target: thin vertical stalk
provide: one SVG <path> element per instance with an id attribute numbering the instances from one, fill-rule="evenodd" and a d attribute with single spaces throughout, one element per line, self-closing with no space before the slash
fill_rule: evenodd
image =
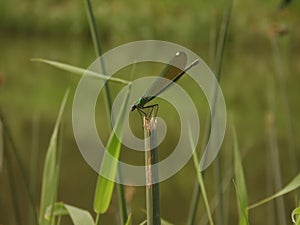
<path id="1" fill-rule="evenodd" d="M 297 151 L 296 150 L 295 135 L 292 121 L 289 100 L 288 96 L 287 87 L 283 62 L 280 52 L 278 43 L 275 36 L 271 38 L 271 42 L 273 53 L 274 62 L 276 74 L 279 82 L 280 92 L 279 91 L 282 104 L 282 109 L 283 109 L 286 127 L 287 138 L 289 154 L 289 160 L 293 176 L 297 174 L 298 168 L 297 159 L 295 156 Z"/>
<path id="2" fill-rule="evenodd" d="M 270 155 L 271 159 L 272 168 L 274 169 L 273 172 L 274 184 L 276 191 L 281 190 L 282 186 L 281 172 L 279 156 L 279 152 L 277 140 L 277 133 L 275 124 L 274 107 L 275 101 L 274 103 L 274 98 L 275 94 L 274 93 L 273 82 L 271 79 L 269 83 L 270 85 L 268 96 L 270 112 L 268 116 L 268 130 Z M 279 197 L 276 199 L 277 213 L 280 224 L 285 225 L 287 224 L 285 217 L 286 213 L 284 212 L 286 212 L 284 204 L 283 197 Z"/>
<path id="3" fill-rule="evenodd" d="M 274 192 L 273 182 L 272 177 L 273 175 L 272 168 L 270 165 L 266 164 L 266 186 L 267 196 L 271 196 Z M 267 213 L 267 223 L 268 225 L 272 225 L 276 224 L 275 219 L 276 218 L 274 202 L 272 201 L 271 200 L 268 204 Z M 270 158 L 270 152 L 267 152 L 267 157 L 265 158 Z"/>
<path id="4" fill-rule="evenodd" d="M 13 173 L 13 168 L 11 160 L 11 156 L 10 155 L 9 156 L 7 151 L 5 151 L 4 154 L 6 161 L 5 160 L 6 164 L 8 178 L 9 186 L 12 202 L 13 210 L 14 208 L 15 220 L 17 225 L 21 225 L 22 223 L 21 216 L 21 212 L 19 208 L 19 206 L 17 194 L 18 192 L 16 188 L 17 187 L 16 182 L 14 182 L 15 175 Z"/>
<path id="5" fill-rule="evenodd" d="M 3 169 L 3 163 L 4 159 L 3 161 L 4 151 L 4 144 L 3 131 L 3 127 L 1 119 L 0 120 L 0 177 Z M 0 183 L 1 184 L 1 181 Z M 1 186 L 0 187 L 1 189 Z"/>
<path id="6" fill-rule="evenodd" d="M 220 81 L 224 50 L 228 31 L 231 13 L 232 4 L 232 0 L 228 0 L 227 10 L 226 11 L 222 21 L 220 32 L 219 34 L 215 58 L 215 63 L 213 63 L 215 74 L 218 81 Z M 193 193 L 192 203 L 190 209 L 188 218 L 187 225 L 192 225 L 195 223 L 196 213 L 198 206 L 200 195 L 200 187 L 197 180 L 196 180 Z M 209 138 L 211 122 L 210 120 L 207 120 L 206 123 L 204 135 L 204 139 L 203 146 L 207 144 Z M 215 112 L 215 103 L 217 98 L 216 89 L 215 87 L 212 91 L 214 92 L 213 104 L 211 114 L 213 119 Z M 219 198 L 221 207 L 220 210 L 220 215 L 223 215 L 223 211 L 222 206 L 223 206 L 222 199 Z M 211 38 L 214 42 L 215 36 L 213 32 L 212 32 Z M 215 50 L 215 45 L 213 44 L 210 46 Z M 215 56 L 211 51 L 210 56 Z M 220 221 L 223 221 L 223 218 L 220 218 Z M 218 168 L 222 168 L 219 165 Z M 204 178 L 204 171 L 203 174 Z"/>
<path id="7" fill-rule="evenodd" d="M 33 195 L 30 190 L 30 186 L 28 182 L 27 177 L 25 173 L 25 167 L 22 162 L 21 158 L 19 154 L 19 150 L 17 148 L 12 136 L 9 128 L 7 124 L 1 109 L 0 107 L 0 119 L 2 122 L 3 130 L 6 137 L 11 146 L 12 154 L 15 158 L 17 162 L 17 165 L 20 171 L 21 175 L 21 177 L 25 185 L 25 188 L 29 198 L 30 207 L 31 207 L 34 214 L 33 217 L 34 215 L 35 224 L 38 224 L 37 213 L 34 200 Z M 4 151 L 6 151 L 5 148 Z M 12 181 L 11 184 L 13 184 Z"/>
<path id="8" fill-rule="evenodd" d="M 32 126 L 32 139 L 30 157 L 30 178 L 29 176 L 30 184 L 30 190 L 33 195 L 33 200 L 34 202 L 36 201 L 36 197 L 37 189 L 36 191 L 37 181 L 38 161 L 38 157 L 39 133 L 39 119 L 36 115 L 33 119 Z M 29 224 L 30 224 L 34 225 L 35 223 L 34 219 L 32 215 L 34 215 L 31 208 L 29 208 L 29 218 L 28 216 Z"/>
<path id="9" fill-rule="evenodd" d="M 2 122 L 0 119 L 0 208 L 2 208 L 3 198 L 3 170 L 4 154 L 4 146 L 3 129 Z M 1 210 L 0 214 L 0 218 L 3 218 L 3 213 Z"/>
<path id="10" fill-rule="evenodd" d="M 102 55 L 102 51 L 100 38 L 99 33 L 94 15 L 92 8 L 92 5 L 90 0 L 86 0 L 86 5 L 90 28 L 91 33 L 94 47 L 97 58 L 98 57 Z M 120 214 L 121 224 L 125 224 L 128 218 L 126 203 L 125 199 L 124 188 L 122 184 L 117 184 L 116 186 L 117 188 L 119 204 L 120 210 Z M 106 106 L 107 118 L 112 118 L 111 115 L 112 100 L 109 86 L 108 82 L 106 82 L 105 87 L 105 100 Z M 101 56 L 100 60 L 100 64 L 104 75 L 108 74 L 106 73 L 105 64 L 103 59 Z M 107 123 L 111 131 L 112 129 L 112 125 L 110 125 L 114 123 Z M 118 172 L 121 180 L 122 174 L 121 172 L 118 168 Z"/>
<path id="11" fill-rule="evenodd" d="M 152 116 L 150 119 L 145 116 L 143 118 L 144 127 L 145 147 L 145 152 L 146 186 L 146 201 L 147 221 L 147 225 L 161 225 L 160 216 L 160 201 L 159 190 L 158 175 L 159 177 L 157 164 L 158 162 L 158 148 L 153 146 L 157 144 L 156 135 L 155 117 Z"/>
<path id="12" fill-rule="evenodd" d="M 99 33 L 94 15 L 92 8 L 92 5 L 90 0 L 86 0 L 87 15 L 88 15 L 89 22 L 91 34 L 94 47 L 96 56 L 99 57 L 102 55 L 102 50 L 100 38 Z M 111 109 L 112 103 L 110 90 L 108 81 L 107 83 L 106 81 L 104 89 L 105 87 L 105 94 L 106 109 L 108 117 L 108 118 L 112 118 L 110 117 L 111 113 Z M 107 75 L 104 61 L 102 57 L 100 59 L 100 64 L 102 71 L 104 75 Z M 112 130 L 111 123 L 109 123 L 110 130 Z"/>

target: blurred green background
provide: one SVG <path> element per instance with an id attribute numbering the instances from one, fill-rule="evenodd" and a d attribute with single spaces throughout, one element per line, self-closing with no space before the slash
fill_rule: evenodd
<path id="1" fill-rule="evenodd" d="M 32 143 L 34 127 L 38 126 L 39 165 L 36 171 L 36 201 L 39 202 L 40 184 L 44 158 L 61 100 L 67 88 L 71 88 L 71 93 L 64 116 L 63 131 L 63 146 L 61 172 L 59 191 L 59 200 L 92 211 L 92 202 L 97 175 L 86 163 L 79 153 L 72 133 L 71 114 L 72 99 L 79 78 L 70 74 L 37 62 L 31 62 L 30 58 L 43 58 L 59 61 L 86 68 L 96 59 L 89 30 L 84 1 L 59 0 L 11 0 L 0 2 L 0 106 L 19 149 L 29 177 Z M 221 85 L 226 101 L 228 116 L 228 127 L 235 124 L 244 161 L 244 166 L 248 188 L 250 203 L 256 202 L 267 195 L 266 168 L 271 168 L 272 164 L 267 156 L 269 149 L 267 118 L 270 110 L 268 95 L 269 90 L 275 103 L 274 109 L 283 183 L 290 181 L 296 174 L 288 155 L 289 138 L 286 121 L 286 99 L 290 109 L 289 113 L 294 134 L 294 141 L 297 151 L 295 158 L 299 161 L 299 141 L 296 139 L 300 131 L 299 85 L 300 81 L 300 3 L 296 0 L 282 10 L 278 10 L 279 0 L 253 1 L 234 1 L 223 63 Z M 175 0 L 147 1 L 130 1 L 92 1 L 104 52 L 127 42 L 146 39 L 155 39 L 174 42 L 189 48 L 200 56 L 208 65 L 212 64 L 211 48 L 214 42 L 213 34 L 218 32 L 226 6 L 227 1 L 179 1 Z M 176 224 L 185 224 L 192 196 L 195 178 L 193 163 L 189 162 L 178 174 L 161 184 L 161 207 L 162 217 Z M 15 224 L 6 168 L 1 179 L 0 224 Z M 134 212 L 134 225 L 144 218 L 145 197 L 144 188 L 127 187 L 128 204 Z M 221 153 L 223 176 L 231 171 L 232 134 L 228 130 Z M 20 177 L 20 172 L 16 168 L 14 176 L 16 181 L 18 193 L 13 193 L 18 197 L 22 213 L 22 220 L 27 223 L 28 200 Z M 235 224 L 238 217 L 235 204 L 234 188 L 230 182 L 227 197 L 230 206 L 227 207 L 229 224 Z M 102 224 L 118 224 L 118 204 L 115 196 L 108 213 L 101 218 Z M 266 205 L 250 212 L 251 224 L 265 224 L 263 218 L 267 211 Z M 206 180 L 209 196 L 213 197 L 215 193 L 214 178 L 214 164 L 207 170 Z M 287 219 L 290 223 L 290 213 L 294 205 L 292 197 L 287 196 L 285 200 L 286 204 Z M 99 110 L 99 117 L 104 125 L 107 118 L 104 110 Z M 201 219 L 205 212 L 201 202 L 196 220 Z M 165 145 L 173 145 L 175 134 L 170 136 Z M 286 87 L 287 99 L 282 98 L 282 86 Z M 278 70 L 282 70 L 284 83 L 277 76 Z M 108 137 L 107 127 L 103 127 L 103 138 Z M 160 114 L 163 118 L 167 114 L 161 109 Z M 205 112 L 200 122 L 205 123 Z M 276 56 L 280 56 L 280 63 L 276 62 Z"/>

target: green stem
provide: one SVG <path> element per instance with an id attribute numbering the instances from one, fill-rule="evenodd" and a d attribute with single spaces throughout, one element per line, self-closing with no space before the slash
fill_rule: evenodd
<path id="1" fill-rule="evenodd" d="M 282 179 L 279 156 L 279 153 L 277 139 L 277 133 L 276 129 L 274 112 L 275 108 L 275 103 L 274 96 L 275 98 L 274 86 L 272 81 L 271 81 L 269 82 L 268 82 L 270 86 L 269 93 L 269 109 L 270 109 L 268 125 L 268 132 L 269 146 L 270 152 L 271 166 L 273 169 L 273 179 L 275 189 L 278 190 L 282 189 Z M 282 225 L 286 225 L 287 223 L 285 218 L 286 212 L 284 204 L 283 197 L 278 197 L 276 200 L 277 213 L 278 219 Z"/>
<path id="2" fill-rule="evenodd" d="M 12 172 L 13 170 L 11 162 L 11 158 L 8 156 L 6 157 L 6 161 L 8 176 L 9 183 L 12 202 L 13 208 L 14 208 L 15 216 L 15 220 L 17 225 L 21 225 L 22 223 L 21 217 L 21 213 L 18 206 L 19 205 L 18 202 L 16 194 L 17 193 L 19 192 L 16 189 L 17 186 L 13 179 L 15 177 L 13 173 Z M 6 156 L 6 154 L 3 155 Z"/>
<path id="3" fill-rule="evenodd" d="M 30 182 L 30 190 L 33 195 L 33 200 L 36 201 L 36 197 L 37 189 L 36 191 L 37 182 L 38 162 L 39 162 L 38 158 L 39 148 L 38 149 L 39 143 L 39 119 L 36 115 L 33 119 L 32 126 L 32 142 L 30 156 Z M 33 222 L 35 222 L 33 217 L 34 213 L 32 210 L 32 208 L 29 208 L 29 224 L 36 224 Z"/>
<path id="4" fill-rule="evenodd" d="M 92 6 L 90 0 L 86 0 L 87 15 L 88 15 L 89 22 L 91 34 L 94 47 L 96 56 L 99 57 L 102 55 L 101 41 L 100 40 L 99 33 L 94 15 L 92 8 Z M 105 84 L 105 91 L 106 109 L 108 117 L 109 118 L 110 118 L 111 112 L 112 103 L 111 99 L 111 95 L 109 85 L 107 81 Z M 105 65 L 103 57 L 101 57 L 100 60 L 100 64 L 102 72 L 102 74 L 107 75 L 105 67 Z M 112 123 L 109 123 L 110 130 L 112 130 Z"/>
<path id="5" fill-rule="evenodd" d="M 218 82 L 220 81 L 222 64 L 227 34 L 228 32 L 229 25 L 231 13 L 232 4 L 232 0 L 228 0 L 228 4 L 226 12 L 223 18 L 219 36 L 218 38 L 218 42 L 216 52 L 216 60 L 214 64 L 215 68 L 215 72 Z M 192 202 L 187 224 L 189 225 L 193 225 L 195 221 L 196 211 L 197 211 L 200 195 L 201 188 L 200 188 L 198 183 L 196 179 L 194 190 Z M 205 130 L 204 145 L 206 145 L 208 141 L 210 132 L 210 128 L 211 122 L 207 120 Z M 215 104 L 217 96 L 216 92 L 216 88 L 212 91 L 216 94 L 213 95 L 213 105 L 211 111 L 212 118 L 213 120 L 215 109 Z M 222 215 L 222 205 L 220 209 L 219 215 Z M 212 38 L 214 42 L 214 33 L 212 33 Z M 212 44 L 212 49 L 216 46 Z M 223 218 L 220 218 L 220 221 L 223 221 Z M 204 171 L 202 174 L 203 178 L 204 176 Z M 212 57 L 214 54 L 211 52 Z M 221 198 L 219 202 L 222 202 Z M 221 196 L 220 193 L 219 196 Z"/>
<path id="6" fill-rule="evenodd" d="M 199 184 L 199 185 L 201 188 L 202 195 L 204 200 L 204 203 L 206 208 L 209 221 L 210 225 L 214 225 L 211 212 L 206 193 L 204 182 L 202 174 L 203 173 L 199 171 L 199 162 L 198 158 L 196 154 L 196 152 L 194 152 L 193 155 L 194 166 L 195 166 L 197 173 L 197 177 Z"/>
<path id="7" fill-rule="evenodd" d="M 12 136 L 9 128 L 7 124 L 1 109 L 0 107 L 0 119 L 2 123 L 3 129 L 3 131 L 11 145 L 12 148 L 11 148 L 13 156 L 14 156 L 17 162 L 17 165 L 19 169 L 21 174 L 21 178 L 22 178 L 25 185 L 25 188 L 28 195 L 29 199 L 30 206 L 34 215 L 33 216 L 36 225 L 37 223 L 38 225 L 37 213 L 34 200 L 33 195 L 30 190 L 30 186 L 27 179 L 25 172 L 26 171 L 24 166 L 21 160 L 21 158 L 19 154 L 19 150 L 17 148 Z M 5 148 L 4 150 L 4 155 L 5 153 Z M 13 192 L 16 193 L 18 192 Z"/>
<path id="8" fill-rule="evenodd" d="M 194 183 L 194 188 L 193 193 L 191 205 L 191 210 L 189 210 L 188 222 L 186 223 L 189 225 L 191 225 L 195 223 L 196 214 L 198 207 L 198 203 L 200 196 L 200 188 L 199 184 L 196 179 L 195 185 Z"/>
<path id="9" fill-rule="evenodd" d="M 296 151 L 295 134 L 292 120 L 288 94 L 287 89 L 287 83 L 286 83 L 284 67 L 282 58 L 280 52 L 279 45 L 275 37 L 274 36 L 271 40 L 272 47 L 276 74 L 279 82 L 279 92 L 281 100 L 283 107 L 283 111 L 285 115 L 284 118 L 286 119 L 285 124 L 286 122 L 286 129 L 288 146 L 289 160 L 291 168 L 293 175 L 297 174 L 298 169 L 297 158 L 295 157 L 297 150 Z"/>
<path id="10" fill-rule="evenodd" d="M 86 0 L 86 5 L 90 28 L 91 33 L 96 55 L 98 57 L 102 55 L 101 40 L 100 42 L 99 32 L 97 28 L 96 21 L 93 13 L 91 1 L 90 0 Z M 121 224 L 125 224 L 127 220 L 128 216 L 125 198 L 124 189 L 122 184 L 118 184 L 116 185 L 117 189 L 119 201 L 120 213 Z M 110 90 L 108 82 L 106 82 L 105 87 L 105 98 L 107 117 L 114 119 L 109 115 L 111 115 L 112 101 Z M 107 75 L 104 61 L 102 56 L 100 59 L 100 63 L 103 74 Z M 112 129 L 112 125 L 110 125 L 114 123 L 109 123 L 108 125 L 110 129 L 111 131 Z M 119 174 L 119 176 L 121 176 L 121 172 L 118 168 Z"/>
<path id="11" fill-rule="evenodd" d="M 101 213 L 97 213 L 95 221 L 95 225 L 98 225 L 99 224 L 100 214 Z"/>

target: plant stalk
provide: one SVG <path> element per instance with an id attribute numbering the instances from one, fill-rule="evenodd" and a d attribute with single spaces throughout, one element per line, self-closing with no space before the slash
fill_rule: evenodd
<path id="1" fill-rule="evenodd" d="M 3 132 L 5 136 L 3 138 L 7 137 L 8 142 L 10 143 L 12 152 L 11 152 L 14 157 L 15 157 L 18 169 L 20 170 L 21 176 L 22 179 L 25 185 L 26 192 L 28 195 L 30 206 L 34 214 L 33 217 L 36 225 L 37 223 L 38 225 L 38 218 L 33 195 L 30 190 L 30 186 L 25 172 L 25 167 L 21 159 L 21 157 L 19 154 L 20 151 L 19 150 L 17 147 L 15 142 L 12 136 L 12 134 L 4 117 L 4 115 L 2 112 L 1 107 L 0 109 L 0 119 L 2 123 L 3 131 Z M 6 155 L 5 148 L 4 150 L 4 156 Z M 13 183 L 10 184 L 13 185 Z M 12 171 L 7 171 L 10 172 Z M 12 192 L 15 193 L 17 192 Z"/>
<path id="2" fill-rule="evenodd" d="M 217 48 L 214 56 L 213 51 L 215 50 L 215 46 L 213 43 L 212 46 L 211 57 L 215 56 L 215 63 L 213 64 L 216 77 L 217 81 L 220 81 L 224 50 L 228 31 L 231 13 L 232 4 L 232 0 L 228 0 L 227 10 L 226 11 L 221 25 L 220 32 L 218 39 Z M 194 187 L 192 203 L 190 209 L 188 219 L 188 225 L 192 225 L 195 223 L 196 213 L 198 206 L 200 195 L 201 190 L 199 185 L 197 179 L 196 179 Z M 204 143 L 204 147 L 208 143 L 210 131 L 211 121 L 207 120 L 205 128 Z M 216 89 L 215 87 L 212 91 L 214 92 L 213 101 L 213 106 L 211 110 L 212 120 L 215 113 L 215 103 L 217 98 Z M 219 199 L 221 207 L 219 214 L 221 216 L 220 221 L 223 221 L 223 211 L 222 207 L 223 207 L 222 199 Z M 212 35 L 212 39 L 214 42 L 215 37 L 213 32 Z M 218 169 L 222 168 L 219 165 L 217 168 Z M 204 172 L 202 172 L 202 176 L 204 177 Z"/>
<path id="3" fill-rule="evenodd" d="M 159 173 L 157 165 L 158 161 L 158 148 L 153 146 L 157 144 L 156 135 L 156 129 L 155 122 L 156 118 L 152 116 L 150 119 L 145 116 L 143 118 L 144 127 L 145 147 L 145 151 L 146 185 L 146 201 L 147 221 L 147 225 L 161 225 L 160 216 L 160 204 L 159 189 L 159 185 L 158 181 Z"/>
<path id="4" fill-rule="evenodd" d="M 94 15 L 92 8 L 92 5 L 90 0 L 86 0 L 86 5 L 90 28 L 91 33 L 96 55 L 98 57 L 102 55 L 102 51 L 100 38 L 99 33 Z M 122 184 L 117 184 L 116 186 L 117 188 L 118 196 L 120 211 L 120 216 L 121 224 L 125 224 L 128 218 L 128 216 L 125 198 L 124 189 Z M 105 99 L 107 116 L 113 120 L 113 117 L 110 116 L 111 114 L 112 103 L 110 90 L 108 82 L 106 82 L 105 85 Z M 107 75 L 103 58 L 101 56 L 100 61 L 100 66 L 102 70 L 103 74 Z M 112 129 L 112 125 L 110 125 L 115 123 L 108 123 L 108 125 L 110 129 L 111 132 Z M 121 172 L 118 168 L 119 175 L 121 178 Z"/>

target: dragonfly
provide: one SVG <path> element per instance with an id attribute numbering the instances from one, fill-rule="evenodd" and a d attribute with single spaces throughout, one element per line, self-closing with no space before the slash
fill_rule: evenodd
<path id="1" fill-rule="evenodd" d="M 159 77 L 162 78 L 167 78 L 165 79 L 157 79 L 146 91 L 143 96 L 138 99 L 135 104 L 131 105 L 131 111 L 134 111 L 136 109 L 142 116 L 142 114 L 147 117 L 147 114 L 142 110 L 147 108 L 151 108 L 150 115 L 155 107 L 157 112 L 158 104 L 151 105 L 145 106 L 150 102 L 166 90 L 173 84 L 189 70 L 193 67 L 199 63 L 199 59 L 197 59 L 190 64 L 190 65 L 186 67 L 187 61 L 187 54 L 184 52 L 177 52 L 175 55 L 162 71 Z"/>

